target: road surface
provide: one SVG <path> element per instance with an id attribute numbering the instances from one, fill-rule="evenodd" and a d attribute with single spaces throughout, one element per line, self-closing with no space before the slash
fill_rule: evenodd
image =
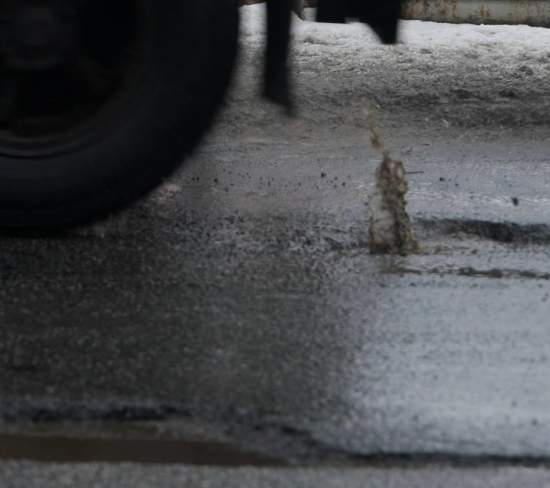
<path id="1" fill-rule="evenodd" d="M 394 487 L 402 473 L 420 469 L 423 486 L 438 486 L 442 477 L 462 482 L 461 466 L 473 472 L 472 487 L 525 477 L 523 484 L 542 485 L 550 457 L 550 326 L 550 150 L 549 31 L 524 27 L 437 26 L 416 22 L 406 23 L 405 45 L 381 47 L 360 27 L 299 25 L 294 63 L 300 114 L 290 121 L 254 97 L 259 89 L 261 40 L 257 30 L 257 7 L 246 7 L 241 70 L 216 130 L 184 170 L 148 199 L 110 222 L 62 236 L 6 237 L 0 238 L 0 458 L 32 460 L 162 462 L 162 452 L 175 463 L 261 466 L 308 465 L 394 466 Z M 369 105 L 393 154 L 404 160 L 410 181 L 409 208 L 423 253 L 410 257 L 371 256 L 367 247 L 368 198 L 379 156 L 369 145 L 365 123 Z M 109 468 L 89 464 L 79 476 L 99 476 L 107 486 L 123 486 Z M 13 475 L 22 465 L 8 461 L 0 464 L 0 480 L 12 480 L 14 486 L 32 486 L 30 480 Z M 69 476 L 54 465 L 23 465 L 29 477 Z M 306 472 L 296 483 L 316 483 Z M 449 462 L 457 472 L 440 473 Z"/>

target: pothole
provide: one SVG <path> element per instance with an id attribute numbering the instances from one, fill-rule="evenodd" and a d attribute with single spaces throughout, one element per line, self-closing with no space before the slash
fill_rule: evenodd
<path id="1" fill-rule="evenodd" d="M 471 219 L 458 219 L 448 218 L 446 219 L 424 218 L 415 219 L 415 224 L 427 234 L 456 238 L 461 236 L 468 237 L 474 237 L 503 244 L 516 245 L 545 245 L 550 244 L 550 224 L 539 223 L 527 224 L 522 224 L 504 221 L 500 222 Z"/>
<path id="2" fill-rule="evenodd" d="M 471 278 L 502 279 L 514 279 L 529 280 L 550 281 L 550 273 L 531 270 L 492 268 L 490 269 L 478 269 L 470 266 L 456 267 L 451 267 L 447 266 L 422 269 L 407 267 L 401 267 L 397 266 L 391 268 L 387 274 L 405 274 L 425 276 L 427 275 L 446 276 L 451 276 Z"/>

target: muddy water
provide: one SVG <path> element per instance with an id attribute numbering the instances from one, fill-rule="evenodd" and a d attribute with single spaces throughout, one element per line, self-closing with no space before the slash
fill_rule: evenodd
<path id="1" fill-rule="evenodd" d="M 374 120 L 373 110 L 369 109 L 367 116 L 367 125 L 373 147 L 382 153 L 382 161 L 376 172 L 376 186 L 370 200 L 369 233 L 369 249 L 372 254 L 391 254 L 406 255 L 419 252 L 420 247 L 414 235 L 410 219 L 406 209 L 406 195 L 408 191 L 408 183 L 403 162 L 392 159 L 389 151 L 384 144 Z"/>
<path id="2" fill-rule="evenodd" d="M 24 460 L 51 463 L 80 462 L 99 462 L 112 463 L 129 462 L 149 464 L 179 464 L 227 466 L 279 466 L 287 463 L 271 457 L 245 451 L 233 446 L 217 442 L 188 441 L 171 439 L 129 438 L 79 438 L 58 436 L 24 435 L 0 435 L 0 460 Z"/>

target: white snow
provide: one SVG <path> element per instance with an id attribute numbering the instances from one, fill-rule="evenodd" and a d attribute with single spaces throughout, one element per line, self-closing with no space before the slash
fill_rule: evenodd
<path id="1" fill-rule="evenodd" d="M 489 44 L 496 55 L 500 50 L 510 53 L 510 49 L 532 55 L 536 52 L 548 52 L 550 48 L 550 29 L 529 27 L 524 25 L 506 26 L 458 24 L 445 24 L 417 21 L 401 21 L 400 42 L 413 46 L 424 46 L 428 45 L 452 48 L 473 48 L 484 54 Z M 294 32 L 297 48 L 302 43 L 313 44 L 321 47 L 331 46 L 353 50 L 361 49 L 378 43 L 376 36 L 361 23 L 340 24 L 321 24 L 310 21 L 302 21 L 295 17 Z M 242 34 L 247 42 L 263 41 L 265 18 L 265 6 L 258 4 L 241 8 Z M 310 11 L 308 18 L 314 18 Z"/>
<path id="2" fill-rule="evenodd" d="M 424 120 L 434 122 L 445 129 L 461 126 L 499 125 L 517 126 L 550 122 L 550 91 L 547 86 L 550 75 L 550 29 L 536 28 L 523 25 L 503 26 L 459 24 L 442 24 L 418 21 L 401 21 L 400 44 L 393 46 L 382 45 L 370 29 L 361 23 L 341 24 L 322 24 L 294 18 L 293 64 L 295 93 L 301 116 L 318 126 L 341 128 L 365 127 L 364 106 L 371 103 L 380 108 L 385 126 L 390 118 L 399 118 L 398 125 L 412 116 L 417 124 Z M 242 54 L 238 81 L 229 98 L 234 126 L 238 132 L 245 126 L 262 127 L 272 115 L 255 98 L 261 83 L 261 65 L 265 36 L 265 7 L 261 4 L 241 8 L 242 26 Z"/>

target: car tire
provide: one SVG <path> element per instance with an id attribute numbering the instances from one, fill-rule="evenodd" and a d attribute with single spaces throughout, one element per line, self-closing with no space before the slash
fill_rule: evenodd
<path id="1" fill-rule="evenodd" d="M 53 230 L 64 229 L 98 220 L 124 208 L 162 183 L 194 149 L 210 126 L 221 104 L 230 81 L 236 58 L 238 43 L 238 0 L 133 0 L 139 5 L 141 18 L 136 21 L 140 47 L 132 62 L 132 75 L 123 92 L 112 97 L 106 106 L 94 114 L 93 121 L 78 133 L 78 137 L 37 144 L 19 137 L 16 144 L 0 142 L 0 228 L 5 229 L 36 229 Z"/>

